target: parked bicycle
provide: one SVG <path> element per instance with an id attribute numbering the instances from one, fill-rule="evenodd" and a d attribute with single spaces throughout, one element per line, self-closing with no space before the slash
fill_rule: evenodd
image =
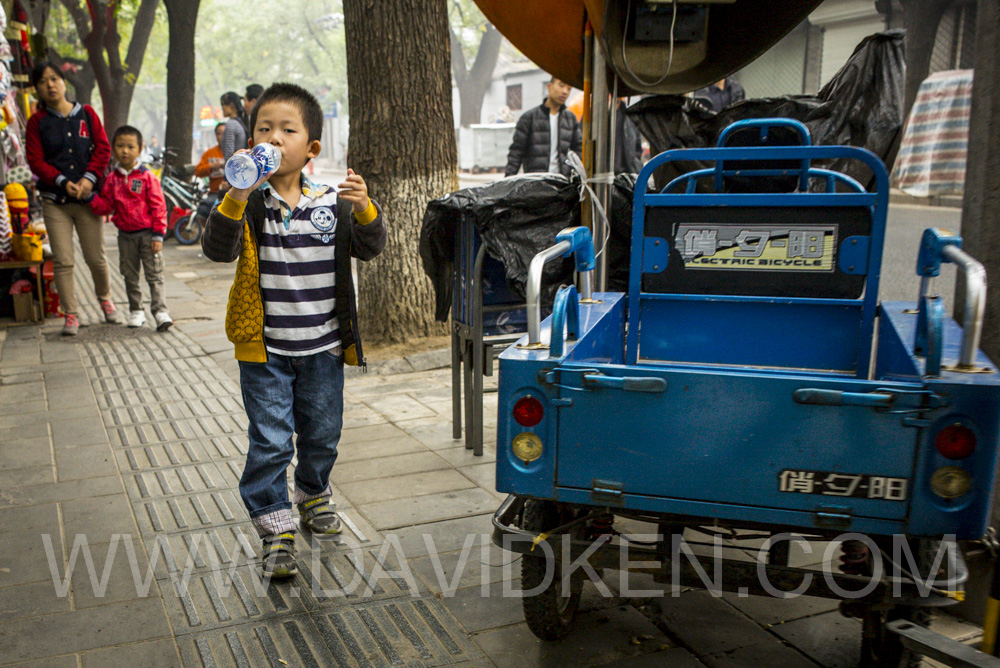
<path id="1" fill-rule="evenodd" d="M 159 175 L 162 189 L 167 205 L 168 215 L 167 238 L 172 234 L 181 245 L 192 245 L 198 241 L 202 233 L 202 223 L 196 214 L 199 204 L 208 193 L 208 187 L 200 180 L 191 180 L 194 170 L 193 165 L 185 165 L 180 168 L 170 165 L 170 159 L 177 154 L 175 149 L 167 148 L 164 153 L 164 163 L 151 165 L 151 169 Z"/>

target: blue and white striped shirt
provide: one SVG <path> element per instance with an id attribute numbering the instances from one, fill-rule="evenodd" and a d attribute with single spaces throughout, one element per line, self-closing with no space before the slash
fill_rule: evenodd
<path id="1" fill-rule="evenodd" d="M 294 210 L 266 183 L 261 187 L 266 209 L 263 230 L 258 240 L 259 252 L 260 283 L 265 313 L 264 340 L 267 352 L 289 356 L 304 356 L 339 348 L 341 340 L 336 312 L 335 287 L 335 245 L 337 194 L 334 188 L 314 185 L 303 176 L 302 197 Z"/>

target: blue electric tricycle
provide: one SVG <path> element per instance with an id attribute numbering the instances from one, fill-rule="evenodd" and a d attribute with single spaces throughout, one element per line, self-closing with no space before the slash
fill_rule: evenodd
<path id="1" fill-rule="evenodd" d="M 723 136 L 717 148 L 669 151 L 653 158 L 638 176 L 634 196 L 629 293 L 591 292 L 594 248 L 587 228 L 564 229 L 554 246 L 534 257 L 528 277 L 528 334 L 500 356 L 496 486 L 509 495 L 494 516 L 494 542 L 521 555 L 525 619 L 536 636 L 553 641 L 569 633 L 585 572 L 577 565 L 651 573 L 660 582 L 762 595 L 786 592 L 842 599 L 841 612 L 863 619 L 862 665 L 896 666 L 918 653 L 946 658 L 970 649 L 931 633 L 919 624 L 927 608 L 961 601 L 967 573 L 957 541 L 981 539 L 987 533 L 1000 436 L 1000 374 L 978 347 L 985 303 L 985 272 L 962 248 L 961 238 L 945 229 L 927 229 L 918 252 L 919 301 L 878 303 L 878 291 L 889 191 L 887 170 L 877 156 L 856 147 L 809 146 L 808 130 L 792 120 L 741 121 L 726 132 L 758 133 L 762 143 L 779 127 L 799 135 L 798 145 L 731 147 Z M 563 256 L 574 256 L 581 284 L 560 289 L 551 316 L 540 323 L 539 286 L 542 264 Z M 789 564 L 789 533 L 798 539 L 839 542 L 838 565 L 821 573 Z M 932 287 L 942 263 L 954 263 L 965 276 L 964 329 L 949 317 Z M 646 188 L 654 169 L 670 161 L 698 161 L 715 166 L 682 175 L 657 193 Z M 705 550 L 687 544 L 694 535 L 727 538 L 726 548 L 766 543 L 758 561 L 718 555 L 714 539 Z M 870 192 L 853 178 L 818 166 L 834 160 L 857 160 L 871 171 L 875 186 Z M 638 540 L 615 528 L 615 520 L 637 520 L 657 526 L 653 539 Z M 998 665 L 979 653 L 960 665 Z"/>

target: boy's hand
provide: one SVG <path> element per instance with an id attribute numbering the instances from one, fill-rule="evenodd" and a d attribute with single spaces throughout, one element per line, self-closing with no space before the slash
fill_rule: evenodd
<path id="1" fill-rule="evenodd" d="M 349 168 L 347 174 L 347 178 L 345 182 L 338 185 L 339 190 L 338 197 L 342 198 L 352 203 L 353 212 L 360 213 L 364 211 L 368 208 L 370 201 L 368 195 L 367 185 L 362 177 Z"/>
<path id="2" fill-rule="evenodd" d="M 271 175 L 269 175 L 259 179 L 254 185 L 247 189 L 241 189 L 233 187 L 226 181 L 223 182 L 223 186 L 228 186 L 228 190 L 224 190 L 220 187 L 220 192 L 226 193 L 230 198 L 240 202 L 247 201 L 249 194 L 269 179 Z M 234 155 L 238 153 L 250 153 L 250 149 L 241 149 L 234 152 Z"/>
<path id="3" fill-rule="evenodd" d="M 159 240 L 151 240 L 151 248 L 154 254 L 161 251 L 163 246 L 163 242 Z"/>
<path id="4" fill-rule="evenodd" d="M 64 186 L 67 194 L 72 197 L 79 199 L 80 197 L 80 193 L 78 184 L 74 182 L 67 181 Z"/>

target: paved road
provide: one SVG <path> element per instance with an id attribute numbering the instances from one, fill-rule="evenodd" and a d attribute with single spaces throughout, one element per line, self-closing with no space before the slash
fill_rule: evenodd
<path id="1" fill-rule="evenodd" d="M 919 288 L 919 279 L 915 273 L 917 252 L 922 233 L 927 227 L 941 227 L 960 232 L 961 222 L 961 210 L 952 208 L 899 205 L 892 205 L 889 212 L 885 250 L 883 257 L 883 275 L 879 297 L 884 301 L 899 300 L 915 301 Z M 953 265 L 945 265 L 937 284 L 949 307 L 953 302 L 954 280 L 955 270 Z"/>

